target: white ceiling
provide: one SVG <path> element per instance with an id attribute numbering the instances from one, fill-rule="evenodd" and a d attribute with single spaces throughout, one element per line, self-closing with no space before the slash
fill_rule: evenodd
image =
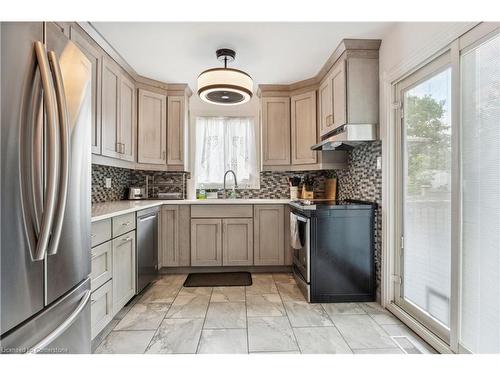
<path id="1" fill-rule="evenodd" d="M 226 23 L 222 22 L 206 23 L 183 23 L 166 22 L 162 23 L 126 22 L 94 22 L 93 25 L 122 56 L 140 75 L 170 83 L 188 83 L 195 91 L 197 76 L 205 69 L 220 66 L 215 56 L 215 50 L 224 47 L 236 50 L 236 61 L 229 66 L 245 71 L 253 77 L 255 84 L 267 83 L 286 84 L 309 78 L 315 75 L 326 61 L 341 40 L 345 38 L 382 38 L 392 23 L 382 22 L 280 23 Z"/>

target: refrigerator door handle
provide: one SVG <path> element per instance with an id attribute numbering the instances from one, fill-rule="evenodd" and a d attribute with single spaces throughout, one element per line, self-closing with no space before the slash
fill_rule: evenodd
<path id="1" fill-rule="evenodd" d="M 60 65 L 57 57 L 54 51 L 48 51 L 48 57 L 52 74 L 55 84 L 56 97 L 58 114 L 60 147 L 59 179 L 58 192 L 55 215 L 55 221 L 52 232 L 51 240 L 47 252 L 48 256 L 56 254 L 59 246 L 65 210 L 68 191 L 69 177 L 69 140 L 68 117 L 66 98 L 64 90 L 62 75 Z"/>
<path id="2" fill-rule="evenodd" d="M 69 328 L 78 317 L 87 304 L 91 296 L 91 291 L 87 290 L 78 305 L 75 309 L 64 322 L 43 339 L 33 346 L 26 352 L 29 354 L 34 354 L 38 353 L 46 347 L 56 339 Z"/>
<path id="3" fill-rule="evenodd" d="M 42 83 L 44 103 L 48 120 L 47 133 L 48 142 L 47 153 L 47 181 L 45 198 L 38 237 L 36 243 L 35 253 L 31 252 L 32 259 L 35 261 L 43 260 L 45 256 L 46 251 L 50 237 L 53 221 L 56 201 L 57 165 L 57 139 L 56 128 L 57 130 L 56 104 L 54 96 L 54 88 L 44 44 L 38 40 L 34 45 L 37 63 L 39 68 Z"/>

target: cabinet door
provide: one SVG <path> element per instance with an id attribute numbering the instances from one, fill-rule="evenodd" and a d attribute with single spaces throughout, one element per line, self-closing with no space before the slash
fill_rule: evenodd
<path id="1" fill-rule="evenodd" d="M 332 130 L 346 123 L 346 110 L 347 106 L 346 97 L 347 92 L 346 87 L 346 70 L 345 68 L 346 64 L 345 60 L 339 62 L 338 66 L 333 70 L 332 75 L 332 91 L 333 113 L 333 124 L 330 129 Z"/>
<path id="2" fill-rule="evenodd" d="M 184 165 L 184 153 L 185 131 L 185 98 L 181 96 L 169 96 L 167 110 L 168 114 L 167 135 L 167 165 Z"/>
<path id="3" fill-rule="evenodd" d="M 109 241 L 91 249 L 91 272 L 90 276 L 91 280 L 91 289 L 94 290 L 98 288 L 110 279 L 112 278 L 112 243 L 113 242 Z"/>
<path id="4" fill-rule="evenodd" d="M 284 205 L 254 205 L 254 265 L 284 265 Z"/>
<path id="5" fill-rule="evenodd" d="M 135 294 L 136 260 L 135 242 L 136 240 L 135 231 L 131 231 L 113 239 L 113 307 L 115 315 Z"/>
<path id="6" fill-rule="evenodd" d="M 120 102 L 119 125 L 119 138 L 121 158 L 128 161 L 135 161 L 135 135 L 136 129 L 135 102 L 135 88 L 134 83 L 122 74 L 120 81 L 120 97 L 119 104 Z"/>
<path id="7" fill-rule="evenodd" d="M 166 116 L 167 106 L 167 99 L 165 95 L 160 94 L 141 89 L 139 89 L 138 144 L 138 163 L 161 164 L 166 164 L 166 140 L 167 120 Z"/>
<path id="8" fill-rule="evenodd" d="M 92 139 L 91 143 L 92 149 L 92 153 L 97 154 L 101 154 L 101 72 L 102 56 L 99 50 L 95 47 L 73 26 L 70 27 L 70 38 L 81 50 L 84 53 L 91 63 L 92 68 L 91 75 L 91 102 L 92 124 Z"/>
<path id="9" fill-rule="evenodd" d="M 162 267 L 173 267 L 180 266 L 179 241 L 179 206 L 167 205 L 162 207 L 161 214 L 162 258 Z"/>
<path id="10" fill-rule="evenodd" d="M 94 339 L 111 320 L 114 315 L 113 310 L 112 280 L 110 280 L 92 293 L 91 298 L 91 339 Z"/>
<path id="11" fill-rule="evenodd" d="M 221 219 L 191 219 L 191 266 L 222 266 L 222 224 Z"/>
<path id="12" fill-rule="evenodd" d="M 262 99 L 262 161 L 263 165 L 290 165 L 290 97 L 266 97 Z"/>
<path id="13" fill-rule="evenodd" d="M 319 121 L 320 133 L 321 136 L 325 135 L 331 128 L 333 122 L 332 113 L 333 109 L 332 96 L 332 85 L 331 76 L 327 76 L 319 87 L 318 92 L 319 98 L 318 102 L 319 108 L 318 112 L 320 117 Z"/>
<path id="14" fill-rule="evenodd" d="M 231 218 L 229 219 L 223 219 L 222 223 L 223 225 L 223 266 L 244 266 L 253 265 L 253 219 L 237 219 Z"/>
<path id="15" fill-rule="evenodd" d="M 317 152 L 310 149 L 317 141 L 316 106 L 316 93 L 313 91 L 304 94 L 293 96 L 291 100 L 291 161 L 293 165 L 314 164 L 317 162 Z"/>
<path id="16" fill-rule="evenodd" d="M 107 58 L 104 58 L 102 65 L 102 93 L 101 97 L 102 101 L 101 108 L 101 149 L 102 155 L 116 158 L 120 158 L 118 138 L 119 105 L 120 79 L 120 72 L 114 63 Z"/>

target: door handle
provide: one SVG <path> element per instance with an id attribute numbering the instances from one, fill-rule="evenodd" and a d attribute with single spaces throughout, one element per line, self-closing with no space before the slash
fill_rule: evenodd
<path id="1" fill-rule="evenodd" d="M 49 61 L 55 85 L 56 99 L 58 111 L 60 150 L 59 177 L 58 196 L 56 208 L 55 221 L 52 233 L 51 241 L 47 251 L 48 255 L 53 255 L 57 253 L 62 229 L 63 221 L 67 198 L 69 178 L 69 135 L 68 118 L 66 98 L 63 83 L 62 75 L 59 62 L 54 51 L 50 51 L 48 54 Z"/>
<path id="2" fill-rule="evenodd" d="M 56 339 L 74 323 L 78 316 L 85 307 L 91 296 L 91 291 L 87 290 L 78 305 L 75 309 L 64 322 L 43 339 L 33 346 L 26 352 L 29 354 L 34 354 L 38 353 L 46 347 Z"/>
<path id="3" fill-rule="evenodd" d="M 57 174 L 57 144 L 56 140 L 57 136 L 56 131 L 57 128 L 56 103 L 54 96 L 54 89 L 47 56 L 44 44 L 38 40 L 34 45 L 36 58 L 40 73 L 43 90 L 44 103 L 48 120 L 47 133 L 48 142 L 47 153 L 47 181 L 45 199 L 40 223 L 40 227 L 34 253 L 31 252 L 32 260 L 37 261 L 44 259 L 50 236 L 50 233 L 54 219 L 54 213 L 56 204 Z"/>

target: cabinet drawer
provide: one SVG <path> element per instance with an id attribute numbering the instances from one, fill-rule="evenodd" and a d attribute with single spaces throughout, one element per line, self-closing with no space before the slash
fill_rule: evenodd
<path id="1" fill-rule="evenodd" d="M 114 238 L 135 229 L 135 213 L 129 213 L 112 218 L 113 238 Z"/>
<path id="2" fill-rule="evenodd" d="M 91 289 L 94 291 L 109 280 L 111 279 L 112 275 L 112 243 L 113 242 L 109 241 L 93 248 L 92 247 L 91 254 Z"/>
<path id="3" fill-rule="evenodd" d="M 112 302 L 112 280 L 109 281 L 93 292 L 91 298 L 91 338 L 94 339 L 105 326 L 111 321 L 113 316 L 112 313 L 113 309 Z"/>
<path id="4" fill-rule="evenodd" d="M 93 222 L 91 226 L 91 246 L 93 247 L 111 239 L 112 236 L 111 231 L 111 219 L 105 219 L 97 222 Z"/>
<path id="5" fill-rule="evenodd" d="M 231 205 L 223 204 L 219 204 L 215 205 L 191 205 L 191 218 L 222 218 L 235 217 L 240 218 L 253 217 L 253 210 L 252 205 L 245 205 L 229 204 Z"/>

